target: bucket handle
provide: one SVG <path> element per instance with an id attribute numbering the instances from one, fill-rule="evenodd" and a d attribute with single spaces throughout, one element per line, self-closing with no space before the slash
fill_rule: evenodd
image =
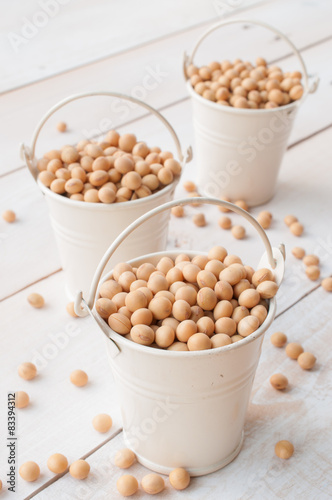
<path id="1" fill-rule="evenodd" d="M 192 203 L 192 199 L 186 198 L 172 201 L 155 208 L 140 217 L 126 228 L 113 242 L 103 256 L 95 272 L 91 285 L 89 298 L 87 302 L 83 298 L 82 292 L 78 292 L 75 301 L 75 311 L 77 315 L 84 316 L 88 313 L 95 317 L 92 310 L 96 299 L 97 289 L 104 270 L 110 258 L 127 237 L 136 229 L 144 223 L 156 215 L 166 211 L 178 205 L 184 206 Z M 256 229 L 264 244 L 266 251 L 261 260 L 259 265 L 263 267 L 263 265 L 268 265 L 273 269 L 276 276 L 276 280 L 279 285 L 283 277 L 285 253 L 284 245 L 280 245 L 279 249 L 273 248 L 264 230 L 254 217 L 241 208 L 229 202 L 215 198 L 204 197 L 196 198 L 194 203 L 215 205 L 226 208 L 242 216 Z"/>
<path id="2" fill-rule="evenodd" d="M 43 126 L 54 113 L 69 103 L 86 97 L 101 96 L 106 96 L 118 98 L 132 102 L 148 110 L 152 114 L 156 116 L 165 126 L 168 130 L 174 141 L 176 147 L 178 158 L 183 166 L 192 159 L 192 149 L 190 145 L 184 155 L 182 152 L 180 142 L 178 137 L 175 131 L 171 125 L 161 113 L 151 106 L 144 102 L 131 96 L 115 92 L 105 91 L 91 91 L 70 96 L 60 101 L 52 107 L 49 110 L 43 117 L 35 128 L 32 139 L 32 144 L 30 148 L 22 143 L 20 147 L 21 157 L 26 163 L 35 181 L 37 181 L 39 172 L 37 168 L 37 162 L 35 156 L 36 143 Z"/>
<path id="3" fill-rule="evenodd" d="M 200 45 L 204 39 L 214 31 L 218 29 L 223 26 L 237 23 L 252 24 L 260 26 L 269 30 L 276 34 L 284 40 L 291 48 L 294 53 L 297 57 L 300 63 L 303 72 L 305 87 L 305 93 L 314 93 L 318 87 L 319 79 L 317 76 L 313 77 L 313 82 L 309 85 L 309 77 L 303 58 L 298 50 L 288 37 L 278 30 L 272 26 L 268 24 L 261 21 L 246 19 L 233 19 L 231 20 L 222 21 L 216 24 L 211 27 L 206 31 L 202 35 L 197 42 L 194 47 L 190 56 L 185 51 L 184 55 L 183 68 L 185 79 L 188 80 L 187 71 L 186 73 L 187 66 L 193 63 L 193 59 Z"/>

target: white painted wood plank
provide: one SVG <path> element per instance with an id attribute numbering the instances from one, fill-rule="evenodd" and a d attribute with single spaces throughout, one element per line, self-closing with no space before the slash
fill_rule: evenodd
<path id="1" fill-rule="evenodd" d="M 46 111 L 58 101 L 72 94 L 89 90 L 107 89 L 134 95 L 158 108 L 188 97 L 182 74 L 182 55 L 184 50 L 190 50 L 205 28 L 199 27 L 149 45 L 70 72 L 7 94 L 0 97 L 2 116 L 0 127 L 0 136 L 3 140 L 0 173 L 5 173 L 22 165 L 18 151 L 18 144 L 23 141 L 29 145 L 34 128 Z M 270 5 L 253 8 L 250 12 L 250 17 L 260 19 L 274 24 L 286 33 L 299 48 L 318 41 L 330 35 L 329 19 L 332 12 L 332 4 L 323 1 L 313 4 L 300 0 L 296 0 L 290 4 L 285 0 L 281 0 Z M 113 121 L 115 125 L 131 120 L 141 114 L 141 110 L 117 105 L 117 111 L 109 109 L 109 100 L 101 101 L 101 105 L 97 106 L 90 100 L 87 102 L 81 101 L 59 112 L 50 120 L 50 124 L 41 137 L 41 153 L 49 147 L 73 142 L 103 125 L 102 120 L 106 118 Z M 243 56 L 252 59 L 258 54 L 266 55 L 271 59 L 279 58 L 289 53 L 288 47 L 273 35 L 255 28 L 244 32 L 239 26 L 239 32 L 234 30 L 229 44 L 229 31 L 217 32 L 218 44 L 212 40 L 203 45 L 200 52 L 202 61 L 210 61 L 214 57 L 223 58 Z M 329 121 L 329 115 L 326 108 L 330 104 L 331 56 L 331 42 L 302 52 L 310 73 L 319 73 L 322 79 L 319 94 L 310 97 L 305 105 L 306 109 L 312 103 L 313 117 L 304 121 L 306 130 L 316 129 Z M 69 131 L 64 135 L 55 132 L 55 126 L 58 120 L 64 120 L 68 123 Z M 227 53 L 220 53 L 219 47 L 227 47 Z M 294 68 L 294 58 L 286 61 Z M 292 19 L 296 12 L 297 21 L 295 25 Z M 212 47 L 218 48 L 218 53 L 213 53 Z M 293 139 L 297 139 L 299 135 L 293 135 Z"/>
<path id="2" fill-rule="evenodd" d="M 322 274 L 327 275 L 332 272 L 330 259 L 326 258 L 332 253 L 332 235 L 328 228 L 327 218 L 331 211 L 331 198 L 329 194 L 332 172 L 327 167 L 331 157 L 329 144 L 332 132 L 330 129 L 287 151 L 282 167 L 277 194 L 265 207 L 273 213 L 276 220 L 269 232 L 273 244 L 285 243 L 289 255 L 292 247 L 300 245 L 305 247 L 308 252 L 319 252 L 323 261 Z M 6 296 L 59 268 L 59 264 L 45 202 L 39 194 L 38 189 L 28 175 L 27 171 L 20 171 L 2 179 L 1 210 L 12 207 L 16 211 L 19 219 L 20 230 L 15 229 L 16 224 L 10 225 L 1 222 L 2 242 L 6 257 L 0 263 L 3 282 L 1 297 Z M 220 213 L 215 207 L 205 207 L 204 212 L 209 223 L 205 228 L 195 228 L 188 215 L 188 220 L 171 220 L 169 239 L 169 247 L 193 248 L 199 250 L 206 250 L 214 244 L 222 244 L 232 252 L 246 255 L 246 262 L 256 266 L 263 250 L 262 246 L 257 247 L 257 240 L 252 229 L 248 227 L 248 238 L 239 242 L 226 231 L 222 231 L 217 224 Z M 285 286 L 288 290 L 284 304 L 280 300 L 280 307 L 286 307 L 288 299 L 294 302 L 301 295 L 316 285 L 307 279 L 300 264 L 290 255 L 288 262 Z M 186 102 L 166 110 L 165 115 L 174 125 L 184 145 L 191 144 L 193 135 L 190 119 L 190 102 Z M 139 137 L 149 137 L 149 143 L 172 149 L 171 139 L 162 129 L 155 126 L 155 121 L 151 119 L 144 119 L 133 124 L 127 129 L 137 133 Z M 305 224 L 306 232 L 300 239 L 293 236 L 284 224 L 282 218 L 289 213 L 294 213 Z M 195 161 L 187 166 L 183 177 L 195 179 Z M 180 185 L 176 193 L 177 198 L 184 194 Z M 28 252 L 20 242 L 27 241 L 29 246 Z M 187 209 L 188 214 L 192 214 L 200 209 Z M 234 222 L 242 223 L 238 216 L 233 216 Z M 252 211 L 257 215 L 263 206 Z"/>
<path id="3" fill-rule="evenodd" d="M 98 0 L 93 2 L 86 0 L 42 0 L 38 2 L 30 0 L 23 3 L 15 0 L 7 4 L 0 5 L 0 44 L 3 62 L 0 88 L 1 92 L 27 84 L 89 63 L 169 35 L 215 18 L 219 15 L 233 13 L 261 2 L 257 0 L 248 0 L 244 2 L 223 2 L 207 2 L 196 0 L 194 6 L 190 0 L 179 2 L 175 0 L 162 0 L 157 3 L 150 0 L 143 0 L 138 4 L 134 0 L 114 1 Z"/>
<path id="4" fill-rule="evenodd" d="M 331 307 L 332 296 L 320 288 L 277 319 L 265 337 L 246 422 L 244 445 L 238 457 L 224 469 L 204 477 L 193 478 L 190 487 L 183 492 L 174 491 L 166 477 L 166 490 L 158 496 L 166 499 L 211 500 L 231 500 L 235 498 L 259 500 L 263 498 L 282 498 L 286 500 L 297 498 L 316 498 L 328 500 L 332 486 L 330 471 L 332 465 L 330 447 L 331 436 L 330 419 L 332 404 L 330 391 L 331 375 L 329 368 L 332 361 L 331 351 L 325 348 L 329 342 L 332 321 L 328 312 Z M 87 459 L 91 467 L 91 475 L 83 482 L 79 482 L 67 475 L 35 496 L 39 500 L 54 500 L 60 498 L 66 500 L 101 500 L 111 498 L 115 500 L 121 498 L 116 489 L 116 481 L 124 473 L 132 473 L 139 481 L 149 471 L 138 463 L 125 471 L 116 468 L 113 463 L 116 452 L 125 446 L 121 433 Z M 275 348 L 270 342 L 270 334 L 276 330 L 286 331 L 289 341 L 299 341 L 306 350 L 313 352 L 317 358 L 317 366 L 310 371 L 303 371 L 294 360 L 287 358 L 284 349 Z M 295 454 L 287 461 L 283 461 L 274 456 L 274 444 L 281 439 L 288 439 L 294 444 Z M 290 385 L 286 391 L 276 391 L 270 386 L 269 376 L 280 371 L 288 377 Z M 151 498 L 141 490 L 134 498 L 146 499 Z"/>
<path id="5" fill-rule="evenodd" d="M 1 376 L 0 381 L 1 391 L 0 420 L 1 436 L 6 436 L 7 421 L 6 416 L 6 407 L 7 393 L 22 389 L 29 394 L 31 403 L 27 408 L 16 410 L 17 434 L 17 461 L 18 467 L 27 460 L 35 460 L 41 467 L 41 478 L 35 483 L 27 483 L 18 478 L 17 496 L 11 496 L 11 492 L 4 493 L 4 498 L 23 498 L 55 476 L 46 467 L 47 458 L 54 453 L 63 453 L 68 459 L 70 463 L 86 454 L 119 430 L 121 423 L 114 383 L 105 353 L 105 342 L 104 337 L 89 318 L 71 318 L 65 310 L 67 300 L 63 293 L 63 273 L 59 273 L 0 303 L 1 326 Z M 108 433 L 101 434 L 94 430 L 91 423 L 94 416 L 100 413 L 108 413 L 113 418 L 113 427 Z M 25 381 L 18 376 L 17 368 L 20 363 L 27 361 L 34 362 L 38 368 L 38 375 L 33 381 Z M 77 388 L 69 380 L 70 373 L 77 368 L 87 371 L 89 382 L 85 387 Z M 38 310 L 32 308 L 27 301 L 27 295 L 32 292 L 41 293 L 45 299 L 45 308 Z M 0 452 L 0 478 L 4 484 L 8 470 L 6 449 L 2 438 Z"/>

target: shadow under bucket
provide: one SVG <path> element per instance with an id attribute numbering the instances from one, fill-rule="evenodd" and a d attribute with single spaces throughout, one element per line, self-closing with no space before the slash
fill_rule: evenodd
<path id="1" fill-rule="evenodd" d="M 43 125 L 58 109 L 75 100 L 93 96 L 101 96 L 114 97 L 133 102 L 146 109 L 161 121 L 172 137 L 175 144 L 178 159 L 182 167 L 191 160 L 191 147 L 183 155 L 178 137 L 169 122 L 156 110 L 147 104 L 132 97 L 116 93 L 106 92 L 92 92 L 74 95 L 58 103 L 42 118 L 34 133 L 31 148 L 21 145 L 22 155 L 29 169 L 46 199 L 63 269 L 65 274 L 65 284 L 68 297 L 73 301 L 78 290 L 82 290 L 87 294 L 97 265 L 109 246 L 109 242 L 113 240 L 134 221 L 145 213 L 173 199 L 175 188 L 179 180 L 179 176 L 170 184 L 154 194 L 139 199 L 126 202 L 106 204 L 77 201 L 55 193 L 41 183 L 38 179 L 37 161 L 35 155 L 36 142 Z M 169 214 L 163 213 L 157 218 L 148 222 L 147 226 L 131 236 L 123 247 L 113 255 L 108 265 L 108 269 L 112 269 L 116 263 L 134 258 L 138 254 L 145 253 L 149 251 L 160 251 L 166 248 L 168 230 Z"/>
<path id="2" fill-rule="evenodd" d="M 185 467 L 192 476 L 205 475 L 223 467 L 235 458 L 241 449 L 246 411 L 261 350 L 264 334 L 273 321 L 276 311 L 276 298 L 270 299 L 267 317 L 256 331 L 238 342 L 223 347 L 201 351 L 176 352 L 140 345 L 114 332 L 98 314 L 93 306 L 98 296 L 98 288 L 104 267 L 113 253 L 135 229 L 153 217 L 177 205 L 187 205 L 191 200 L 176 200 L 151 211 L 140 218 L 117 238 L 103 257 L 94 276 L 88 301 L 82 300 L 82 293 L 78 294 L 75 305 L 76 313 L 82 316 L 89 313 L 105 335 L 109 360 L 121 401 L 125 444 L 135 452 L 140 463 L 157 472 L 167 474 L 176 467 Z M 223 206 L 243 216 L 256 228 L 264 243 L 266 250 L 257 267 L 267 267 L 273 271 L 276 281 L 280 285 L 284 270 L 284 248 L 272 248 L 265 232 L 252 216 L 233 204 L 210 198 L 201 198 L 197 202 Z M 137 267 L 145 262 L 157 263 L 163 256 L 176 257 L 180 252 L 166 251 L 146 255 L 130 261 L 131 266 Z M 200 252 L 189 251 L 188 255 L 192 257 Z"/>
<path id="3" fill-rule="evenodd" d="M 262 204 L 272 198 L 275 193 L 278 174 L 287 145 L 297 111 L 307 94 L 315 91 L 318 84 L 317 79 L 309 89 L 308 75 L 304 62 L 300 54 L 290 40 L 276 29 L 264 23 L 251 20 L 230 20 L 218 23 L 202 35 L 190 56 L 185 55 L 184 64 L 184 73 L 187 80 L 187 89 L 192 99 L 193 121 L 195 136 L 195 157 L 198 167 L 198 183 L 205 195 L 219 197 L 224 196 L 234 200 L 244 199 L 250 207 Z M 298 58 L 303 71 L 304 83 L 304 92 L 302 98 L 287 105 L 271 109 L 241 109 L 229 106 L 224 106 L 206 99 L 197 93 L 192 86 L 186 72 L 187 67 L 193 63 L 193 59 L 200 44 L 208 35 L 222 26 L 235 23 L 256 24 L 272 31 L 282 38 L 292 49 Z"/>

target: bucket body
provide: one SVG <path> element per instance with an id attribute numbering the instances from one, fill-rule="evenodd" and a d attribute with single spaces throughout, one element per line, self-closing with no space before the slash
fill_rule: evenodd
<path id="1" fill-rule="evenodd" d="M 44 194 L 48 205 L 52 226 L 54 231 L 60 256 L 61 263 L 65 274 L 66 290 L 68 297 L 73 300 L 77 291 L 81 291 L 87 296 L 94 273 L 99 262 L 112 241 L 130 224 L 139 217 L 150 210 L 172 199 L 176 184 L 173 183 L 157 193 L 147 197 L 127 202 L 112 204 L 91 203 L 75 201 L 54 193 L 38 181 L 38 185 Z M 128 237 L 125 245 L 115 252 L 106 269 L 110 270 L 116 263 L 126 261 L 152 250 L 156 252 L 166 249 L 169 213 L 162 213 L 150 220 L 144 226 Z"/>
<path id="2" fill-rule="evenodd" d="M 271 299 L 267 319 L 256 332 L 241 341 L 222 348 L 192 352 L 175 352 L 139 345 L 110 330 L 111 340 L 107 339 L 108 355 L 120 398 L 125 442 L 127 446 L 135 452 L 140 463 L 159 473 L 168 473 L 176 467 L 184 467 L 194 476 L 208 474 L 223 467 L 235 458 L 241 449 L 246 411 L 261 350 L 264 333 L 273 321 L 276 310 L 276 301 Z M 163 252 L 156 256 L 152 254 L 130 262 L 135 267 L 144 262 L 156 263 L 164 254 L 174 258 L 177 253 Z M 114 356 L 114 345 L 113 340 L 121 351 Z M 187 252 L 192 256 L 199 252 Z"/>
<path id="3" fill-rule="evenodd" d="M 232 200 L 244 199 L 250 207 L 263 204 L 273 197 L 276 187 L 278 173 L 292 128 L 293 123 L 299 105 L 299 101 L 275 109 L 242 109 L 220 105 L 204 98 L 197 94 L 188 81 L 188 90 L 192 98 L 193 118 L 195 137 L 195 156 L 198 167 L 198 183 L 205 195 L 216 197 L 226 196 Z"/>

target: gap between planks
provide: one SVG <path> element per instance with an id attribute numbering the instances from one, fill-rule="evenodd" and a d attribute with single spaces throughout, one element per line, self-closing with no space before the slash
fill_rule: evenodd
<path id="1" fill-rule="evenodd" d="M 158 108 L 156 108 L 158 112 L 164 111 L 174 106 L 176 106 L 182 103 L 187 101 L 189 98 L 189 96 L 186 96 L 180 99 L 164 105 Z M 149 112 L 146 112 L 139 116 L 130 120 L 124 122 L 120 124 L 118 128 L 125 127 L 142 119 L 144 119 L 150 116 L 151 116 Z M 27 168 L 27 166 L 25 165 L 21 165 L 13 170 L 5 172 L 2 174 L 0 174 L 0 179 L 12 173 L 15 173 L 23 169 Z M 100 137 L 100 134 L 96 135 L 91 135 L 91 139 L 97 138 L 95 137 Z"/>
<path id="2" fill-rule="evenodd" d="M 111 59 L 116 56 L 123 55 L 135 50 L 140 49 L 152 44 L 167 40 L 167 39 L 196 29 L 199 27 L 209 26 L 211 23 L 221 21 L 220 16 L 213 17 L 200 23 L 197 23 L 175 31 L 138 44 L 134 46 L 128 47 L 101 57 L 99 58 L 92 59 L 86 62 L 68 69 L 57 72 L 44 78 L 33 80 L 26 84 L 19 85 L 8 90 L 0 92 L 0 96 L 4 95 L 34 84 L 40 82 L 49 80 L 57 76 L 63 75 L 72 71 L 86 67 L 90 65 Z M 254 4 L 231 11 L 222 15 L 222 19 L 227 18 L 240 13 L 249 11 L 257 7 L 267 4 L 275 3 L 277 0 L 261 0 Z"/>
<path id="3" fill-rule="evenodd" d="M 45 483 L 36 490 L 26 497 L 25 496 L 24 500 L 29 500 L 44 490 L 49 486 L 56 482 L 64 476 L 69 472 L 69 467 L 67 467 L 67 469 L 62 473 L 57 475 Z M 114 438 L 118 436 L 122 431 L 122 427 L 115 432 L 115 433 L 88 452 L 81 457 L 79 458 L 84 460 L 93 454 L 109 442 Z"/>
<path id="4" fill-rule="evenodd" d="M 300 302 L 305 298 L 321 287 L 321 283 L 319 283 L 313 288 L 305 293 L 300 297 L 294 303 L 289 306 L 284 310 L 278 314 L 276 314 L 275 319 L 279 318 L 281 316 L 292 308 Z"/>
<path id="5" fill-rule="evenodd" d="M 8 299 L 25 290 L 31 286 L 32 286 L 54 275 L 63 270 L 60 268 L 52 272 L 47 275 L 36 280 L 35 281 L 28 284 L 22 288 L 1 299 L 0 298 L 0 303 L 7 299 Z"/>

